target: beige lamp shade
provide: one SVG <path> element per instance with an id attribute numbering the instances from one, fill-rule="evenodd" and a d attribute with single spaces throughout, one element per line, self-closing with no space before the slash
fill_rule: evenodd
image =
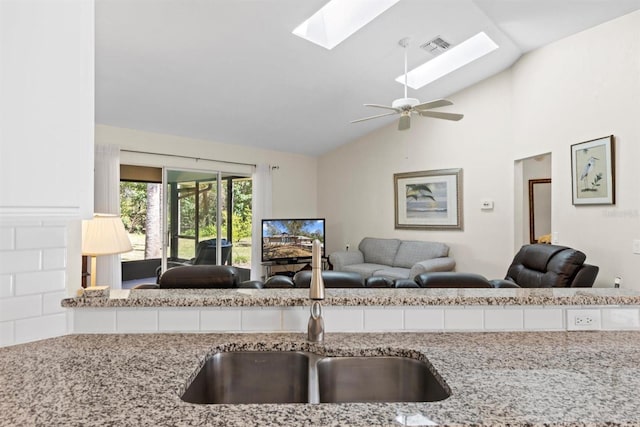
<path id="1" fill-rule="evenodd" d="M 89 256 L 96 256 L 116 254 L 132 251 L 132 246 L 122 220 L 118 215 L 104 214 L 95 214 L 92 220 L 83 220 L 82 227 L 82 254 Z"/>

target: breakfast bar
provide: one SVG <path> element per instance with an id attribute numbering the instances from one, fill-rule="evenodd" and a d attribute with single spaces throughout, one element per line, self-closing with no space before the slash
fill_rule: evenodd
<path id="1" fill-rule="evenodd" d="M 72 322 L 70 335 L 0 349 L 0 425 L 256 425 L 267 426 L 294 425 L 530 425 L 640 425 L 640 335 L 638 320 L 640 293 L 629 289 L 500 289 L 492 290 L 454 289 L 429 290 L 413 289 L 375 290 L 327 289 L 325 301 L 326 336 L 323 343 L 310 343 L 303 332 L 309 315 L 307 290 L 114 290 L 62 300 Z M 216 354 L 237 351 L 282 352 L 307 352 L 319 356 L 400 356 L 425 362 L 449 397 L 433 402 L 298 403 L 266 404 L 203 404 L 186 402 L 180 398 L 207 361 Z M 596 322 L 576 332 L 575 311 Z"/>
<path id="2" fill-rule="evenodd" d="M 72 335 L 0 349 L 0 425 L 130 426 L 143 425 L 253 425 L 270 426 L 293 425 L 323 426 L 422 425 L 509 425 L 544 426 L 640 425 L 640 332 L 622 332 L 421 333 L 328 334 L 323 344 L 311 344 L 300 334 L 114 334 Z M 379 355 L 390 354 L 424 358 L 435 369 L 451 392 L 451 396 L 441 402 L 411 403 L 284 404 L 216 405 L 185 403 L 180 397 L 189 381 L 208 357 L 219 351 L 307 351 L 330 355 Z"/>

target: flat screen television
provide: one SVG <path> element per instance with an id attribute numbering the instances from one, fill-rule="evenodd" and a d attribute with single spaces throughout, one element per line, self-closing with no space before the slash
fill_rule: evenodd
<path id="1" fill-rule="evenodd" d="M 314 219 L 262 219 L 262 262 L 267 262 L 271 261 L 284 264 L 287 263 L 296 263 L 311 259 L 312 255 L 312 244 L 315 239 L 320 240 L 322 247 L 322 256 L 325 256 L 325 218 L 316 218 Z"/>

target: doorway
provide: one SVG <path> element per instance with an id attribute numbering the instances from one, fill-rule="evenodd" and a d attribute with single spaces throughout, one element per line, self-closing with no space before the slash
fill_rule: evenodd
<path id="1" fill-rule="evenodd" d="M 536 243 L 542 240 L 550 243 L 552 231 L 552 153 L 544 153 L 536 156 L 516 160 L 515 165 L 516 176 L 515 195 L 515 250 L 519 249 L 524 244 Z"/>

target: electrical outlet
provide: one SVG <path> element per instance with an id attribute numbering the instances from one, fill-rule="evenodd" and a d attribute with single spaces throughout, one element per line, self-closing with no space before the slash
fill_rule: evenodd
<path id="1" fill-rule="evenodd" d="M 595 321 L 593 316 L 587 315 L 578 315 L 574 317 L 575 321 L 575 325 L 593 325 Z"/>
<path id="2" fill-rule="evenodd" d="M 601 330 L 601 313 L 599 309 L 566 309 L 567 317 L 567 330 Z"/>

